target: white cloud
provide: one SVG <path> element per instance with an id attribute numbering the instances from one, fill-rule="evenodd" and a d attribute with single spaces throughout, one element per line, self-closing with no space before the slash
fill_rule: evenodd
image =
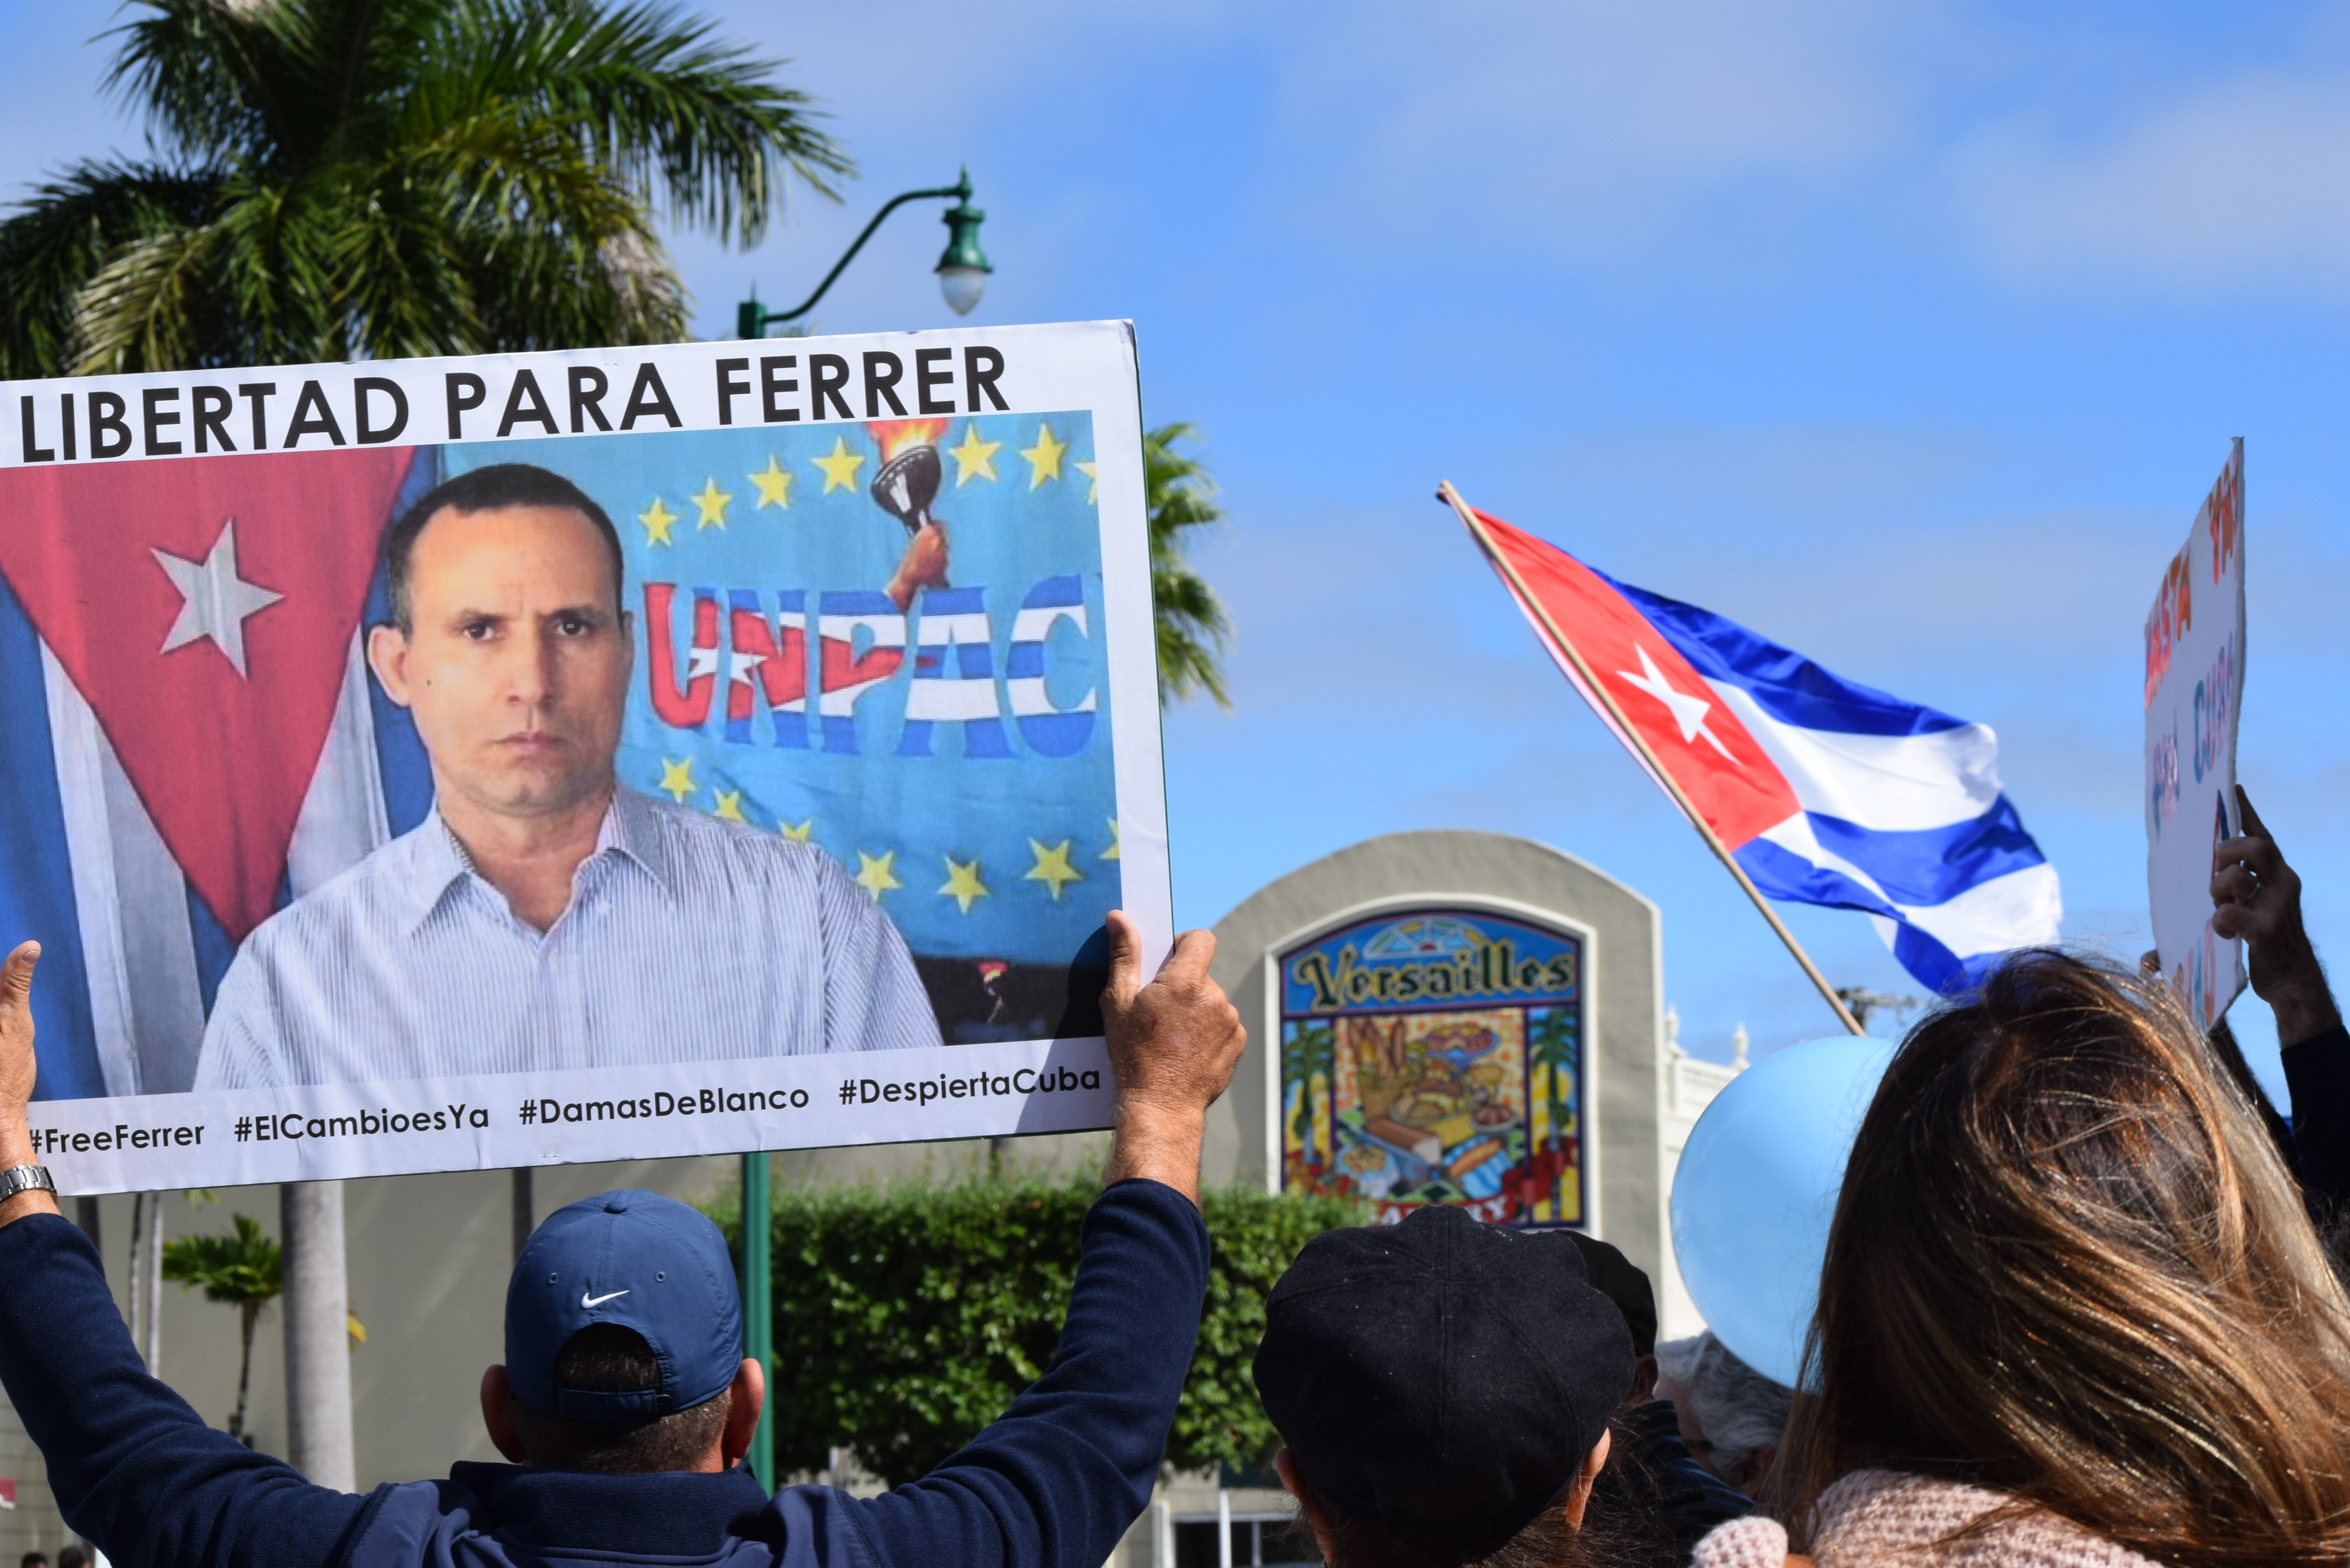
<path id="1" fill-rule="evenodd" d="M 1648 283 L 1739 275 L 1769 287 L 1856 253 L 1948 254 L 2025 294 L 2091 286 L 2198 294 L 2241 285 L 2337 293 L 2350 254 L 2350 6 L 2286 5 L 2267 29 L 2236 29 L 2225 58 L 2191 34 L 2120 15 L 2056 18 L 1945 0 L 1468 0 L 1453 5 L 1374 0 L 1344 11 L 1244 5 L 1227 0 L 1143 14 L 1055 0 L 1010 0 L 981 28 L 944 0 L 914 0 L 891 10 L 892 32 L 954 42 L 876 60 L 868 11 L 779 11 L 757 0 L 716 0 L 733 32 L 795 59 L 785 78 L 813 87 L 868 171 L 845 210 L 802 202 L 789 242 L 816 254 L 843 244 L 877 195 L 972 156 L 1012 262 L 1003 296 L 1045 306 L 1093 255 L 1131 272 L 1140 257 L 1103 234 L 1148 222 L 1161 250 L 1168 210 L 1182 211 L 1238 248 L 1179 237 L 1202 275 L 1201 304 L 1227 300 L 1233 255 L 1277 254 L 1316 271 L 1341 296 L 1353 284 L 1439 296 L 1481 269 L 1574 261 Z M 870 268 L 846 281 L 836 314 L 861 306 Z M 690 267 L 743 273 L 687 240 Z M 900 242 L 899 272 L 935 242 L 927 231 Z"/>
<path id="2" fill-rule="evenodd" d="M 1667 0 L 1643 5 L 1498 3 L 1442 7 L 1387 7 L 1360 25 L 1328 30 L 1284 60 L 1284 138 L 1299 161 L 1317 165 L 1324 199 L 1305 198 L 1317 222 L 1345 203 L 1374 232 L 1383 213 L 1461 221 L 1463 240 L 1520 239 L 1587 257 L 1642 249 L 1719 196 L 1830 186 L 1908 143 L 1916 79 L 1897 62 L 1939 29 L 1929 6 L 1846 0 Z"/>
<path id="3" fill-rule="evenodd" d="M 2248 71 L 2198 87 L 2099 135 L 2066 137 L 2039 112 L 1997 121 L 1957 148 L 1951 161 L 1956 208 L 1989 265 L 2018 283 L 2131 281 L 2189 293 L 2242 284 L 2316 285 L 2334 293 L 2350 275 L 2350 72 L 2272 69 Z"/>

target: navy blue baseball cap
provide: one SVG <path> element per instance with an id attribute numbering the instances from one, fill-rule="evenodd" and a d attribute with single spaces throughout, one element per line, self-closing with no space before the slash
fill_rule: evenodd
<path id="1" fill-rule="evenodd" d="M 714 1222 L 692 1208 L 643 1189 L 623 1189 L 577 1201 L 553 1213 L 528 1240 L 511 1277 L 504 1316 L 507 1377 L 517 1399 L 544 1414 L 591 1422 L 654 1419 L 700 1404 L 728 1388 L 743 1357 L 742 1313 L 734 1272 L 724 1239 Z M 556 1359 L 575 1333 L 598 1323 L 631 1329 L 645 1339 L 660 1367 L 657 1386 L 613 1392 L 558 1387 L 556 1376 Z"/>

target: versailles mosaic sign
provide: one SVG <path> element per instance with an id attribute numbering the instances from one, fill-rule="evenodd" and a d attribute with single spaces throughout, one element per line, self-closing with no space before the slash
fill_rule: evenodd
<path id="1" fill-rule="evenodd" d="M 1388 1223 L 1430 1202 L 1463 1205 L 1487 1221 L 1538 1226 L 1584 1224 L 1583 1117 L 1584 948 L 1577 937 L 1518 919 L 1464 909 L 1437 908 L 1377 916 L 1329 933 L 1281 955 L 1280 1104 L 1283 1185 L 1288 1190 L 1368 1198 Z"/>

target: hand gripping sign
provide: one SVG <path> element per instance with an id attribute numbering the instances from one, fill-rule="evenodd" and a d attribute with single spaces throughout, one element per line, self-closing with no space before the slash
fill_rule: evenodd
<path id="1" fill-rule="evenodd" d="M 43 1148 L 68 1190 L 143 1189 L 1104 1127 L 1109 1104 L 1097 1002 L 1104 912 L 1134 911 L 1154 962 L 1171 937 L 1133 336 L 1122 323 L 74 379 L 0 386 L 0 700 L 10 738 L 0 770 L 0 939 L 43 940 L 36 994 Z"/>

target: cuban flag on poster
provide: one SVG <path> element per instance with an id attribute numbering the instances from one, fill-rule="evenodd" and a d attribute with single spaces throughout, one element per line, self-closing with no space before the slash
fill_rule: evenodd
<path id="1" fill-rule="evenodd" d="M 1809 659 L 1711 612 L 1613 580 L 1551 545 L 1479 512 L 1496 545 L 1696 807 L 1761 891 L 1773 898 L 1859 910 L 1868 915 L 1909 974 L 1939 993 L 1964 990 L 2006 950 L 2056 941 L 2063 916 L 2058 879 L 2002 791 L 1992 730 L 1843 679 Z M 1555 660 L 1619 741 L 1631 744 L 1527 604 L 1518 601 Z"/>
<path id="2" fill-rule="evenodd" d="M 239 942 L 272 913 L 422 820 L 432 798 L 428 763 L 405 712 L 385 700 L 365 670 L 362 628 L 389 617 L 379 552 L 383 525 L 439 477 L 433 451 L 378 448 L 7 470 L 0 474 L 0 942 L 38 932 L 45 949 L 34 1001 L 42 1099 L 172 1093 L 192 1086 L 207 1012 Z"/>

